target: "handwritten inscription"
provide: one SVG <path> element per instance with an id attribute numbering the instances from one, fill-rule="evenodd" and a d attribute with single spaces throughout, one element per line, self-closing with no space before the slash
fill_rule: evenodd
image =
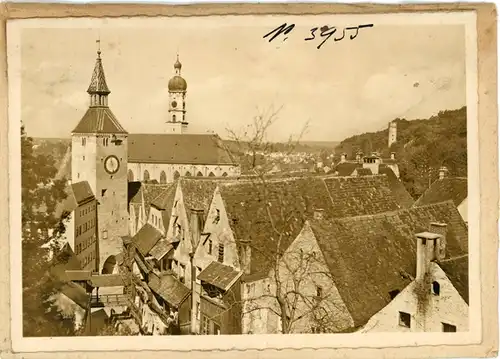
<path id="1" fill-rule="evenodd" d="M 335 42 L 343 40 L 348 33 L 350 41 L 351 40 L 355 39 L 358 35 L 360 29 L 365 28 L 370 28 L 374 26 L 373 24 L 365 24 L 357 26 L 345 27 L 341 29 L 334 26 L 330 26 L 326 25 L 321 27 L 317 27 L 311 28 L 309 36 L 305 37 L 304 41 L 318 40 L 317 50 L 321 48 L 325 42 L 333 36 L 333 41 Z M 280 36 L 285 42 L 288 38 L 287 35 L 291 34 L 295 27 L 295 24 L 290 24 L 284 23 L 263 36 L 263 38 L 271 42 Z"/>

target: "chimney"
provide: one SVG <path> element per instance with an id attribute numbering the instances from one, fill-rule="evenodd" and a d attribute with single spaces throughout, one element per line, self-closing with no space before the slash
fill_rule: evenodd
<path id="1" fill-rule="evenodd" d="M 435 250 L 435 258 L 438 260 L 443 260 L 446 256 L 446 243 L 447 229 L 447 225 L 446 223 L 436 222 L 431 222 L 430 225 L 430 232 L 433 233 L 437 234 L 441 236 L 437 241 L 436 247 Z"/>
<path id="2" fill-rule="evenodd" d="M 427 232 L 422 232 L 417 234 L 416 233 L 417 245 L 417 261 L 416 276 L 416 280 L 422 280 L 428 271 L 431 261 L 435 260 L 436 247 L 438 239 L 442 237 L 439 234 Z"/>
<path id="3" fill-rule="evenodd" d="M 314 210 L 313 218 L 316 220 L 322 220 L 324 216 L 324 210 L 319 208 L 315 209 Z"/>
<path id="4" fill-rule="evenodd" d="M 346 153 L 342 153 L 341 156 L 341 162 L 345 162 L 347 158 L 347 154 Z"/>
<path id="5" fill-rule="evenodd" d="M 203 210 L 193 209 L 191 209 L 190 214 L 191 212 L 190 221 L 190 226 L 192 238 L 192 243 L 194 247 L 196 247 L 200 241 L 201 234 L 203 229 L 203 214 L 204 214 Z"/>
<path id="6" fill-rule="evenodd" d="M 444 179 L 447 175 L 448 170 L 447 167 L 443 166 L 441 168 L 440 166 L 439 173 L 439 178 L 440 180 Z"/>
<path id="7" fill-rule="evenodd" d="M 251 242 L 248 238 L 244 240 L 240 240 L 241 246 L 241 259 L 242 257 L 241 263 L 244 274 L 250 274 L 251 272 Z"/>
<path id="8" fill-rule="evenodd" d="M 396 153 L 395 152 L 391 152 L 390 156 L 391 160 L 395 160 L 395 157 Z"/>

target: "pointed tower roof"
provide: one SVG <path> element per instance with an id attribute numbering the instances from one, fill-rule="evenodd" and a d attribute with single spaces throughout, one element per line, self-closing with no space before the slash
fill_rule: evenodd
<path id="1" fill-rule="evenodd" d="M 111 93 L 107 85 L 103 68 L 100 48 L 97 52 L 97 57 L 94 69 L 89 87 L 87 91 L 90 94 L 102 94 L 107 95 Z"/>
<path id="2" fill-rule="evenodd" d="M 98 55 L 92 76 L 90 85 L 87 91 L 90 96 L 90 105 L 87 111 L 73 131 L 71 133 L 86 134 L 106 133 L 111 134 L 127 134 L 126 130 L 121 125 L 108 106 L 108 102 L 107 98 L 110 92 L 106 82 L 101 57 L 101 52 L 99 48 L 96 55 Z M 99 40 L 97 42 L 99 45 Z"/>

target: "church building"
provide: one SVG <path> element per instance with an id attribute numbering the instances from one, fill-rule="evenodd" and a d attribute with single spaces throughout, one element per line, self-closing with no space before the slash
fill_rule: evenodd
<path id="1" fill-rule="evenodd" d="M 90 99 L 89 107 L 73 131 L 71 137 L 71 183 L 87 181 L 97 201 L 97 223 L 99 272 L 116 272 L 117 255 L 121 253 L 123 248 L 122 237 L 129 235 L 128 230 L 128 181 L 151 181 L 156 180 L 161 183 L 172 182 L 179 177 L 184 176 L 231 177 L 240 175 L 240 168 L 218 136 L 213 134 L 188 134 L 188 123 L 186 117 L 186 103 L 187 83 L 181 76 L 181 64 L 178 58 L 174 66 L 176 74 L 168 83 L 169 95 L 169 107 L 166 117 L 164 134 L 129 134 L 116 118 L 108 105 L 108 97 L 110 93 L 105 77 L 101 56 L 99 48 L 88 92 Z"/>

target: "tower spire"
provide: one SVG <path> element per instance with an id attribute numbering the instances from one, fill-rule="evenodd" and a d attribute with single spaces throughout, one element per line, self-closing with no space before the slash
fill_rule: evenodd
<path id="1" fill-rule="evenodd" d="M 108 96 L 110 92 L 106 82 L 104 71 L 102 63 L 101 54 L 100 39 L 96 40 L 97 50 L 97 57 L 94 69 L 89 87 L 87 91 L 90 96 L 90 107 L 103 106 L 108 106 Z"/>

